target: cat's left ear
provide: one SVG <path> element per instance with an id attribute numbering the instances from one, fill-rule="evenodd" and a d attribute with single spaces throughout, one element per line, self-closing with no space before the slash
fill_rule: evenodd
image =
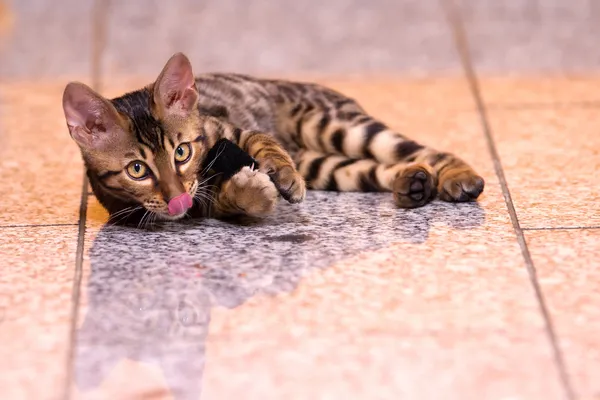
<path id="1" fill-rule="evenodd" d="M 195 84 L 195 80 L 190 61 L 183 53 L 177 53 L 169 59 L 155 83 L 153 96 L 155 105 L 159 107 L 159 113 L 166 115 L 173 115 L 186 116 L 197 107 L 199 95 Z"/>

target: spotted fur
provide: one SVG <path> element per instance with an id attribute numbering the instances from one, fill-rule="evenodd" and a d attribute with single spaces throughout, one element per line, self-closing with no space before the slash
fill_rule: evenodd
<path id="1" fill-rule="evenodd" d="M 70 134 L 80 147 L 94 193 L 113 216 L 142 219 L 147 215 L 169 219 L 167 204 L 173 197 L 186 192 L 198 200 L 187 216 L 213 215 L 219 217 L 240 214 L 261 217 L 271 213 L 280 197 L 292 203 L 302 202 L 307 188 L 338 191 L 390 191 L 399 207 L 409 208 L 422 206 L 437 196 L 442 200 L 460 202 L 476 199 L 483 190 L 484 182 L 465 162 L 451 154 L 434 150 L 396 132 L 366 113 L 357 102 L 331 89 L 315 84 L 263 79 L 237 74 L 206 74 L 194 77 L 189 60 L 179 52 L 169 60 L 156 81 L 146 87 L 111 100 L 106 99 L 81 83 L 70 83 L 65 90 L 63 104 Z M 205 176 L 204 159 L 208 150 L 221 138 L 226 138 L 237 144 L 259 162 L 258 170 L 246 167 L 227 181 Z M 137 160 L 147 166 L 150 173 L 146 179 L 134 180 L 127 172 L 128 165 Z M 174 152 L 184 145 L 190 145 L 191 155 L 184 163 L 173 162 Z"/>

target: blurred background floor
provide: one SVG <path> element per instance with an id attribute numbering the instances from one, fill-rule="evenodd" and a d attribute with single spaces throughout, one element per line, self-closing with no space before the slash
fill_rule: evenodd
<path id="1" fill-rule="evenodd" d="M 0 384 L 3 399 L 477 399 L 600 399 L 600 134 L 600 45 L 600 4 L 593 0 L 438 1 L 398 0 L 345 0 L 292 2 L 189 0 L 75 1 L 9 0 L 13 26 L 0 43 Z M 277 214 L 259 226 L 241 227 L 206 220 L 148 233 L 104 226 L 107 216 L 87 187 L 79 154 L 66 129 L 60 99 L 66 82 L 79 79 L 110 97 L 152 81 L 170 55 L 178 51 L 188 54 L 197 72 L 226 71 L 318 81 L 353 96 L 370 112 L 396 129 L 423 142 L 460 154 L 486 179 L 486 190 L 477 204 L 454 205 L 437 202 L 418 210 L 396 210 L 388 195 L 312 193 L 301 207 L 280 206 Z"/>

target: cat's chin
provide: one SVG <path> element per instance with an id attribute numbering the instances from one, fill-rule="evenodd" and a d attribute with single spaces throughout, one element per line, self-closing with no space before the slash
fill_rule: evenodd
<path id="1" fill-rule="evenodd" d="M 166 221 L 175 221 L 180 220 L 186 216 L 187 214 L 187 212 L 186 212 L 179 214 L 175 215 L 157 214 L 157 220 Z"/>

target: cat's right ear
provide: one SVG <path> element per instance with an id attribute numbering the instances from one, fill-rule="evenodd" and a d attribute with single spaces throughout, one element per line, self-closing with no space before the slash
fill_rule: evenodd
<path id="1" fill-rule="evenodd" d="M 182 53 L 175 53 L 168 61 L 161 72 L 154 85 L 154 102 L 158 107 L 158 111 L 162 116 L 167 115 L 173 115 L 185 117 L 196 108 L 199 97 L 191 64 L 188 58 Z"/>
<path id="2" fill-rule="evenodd" d="M 66 87 L 63 94 L 63 108 L 68 128 L 71 136 L 81 147 L 99 150 L 103 148 L 108 148 L 118 140 L 119 134 L 123 131 L 125 124 L 118 112 L 110 102 L 84 84 L 77 82 L 71 82 Z"/>

